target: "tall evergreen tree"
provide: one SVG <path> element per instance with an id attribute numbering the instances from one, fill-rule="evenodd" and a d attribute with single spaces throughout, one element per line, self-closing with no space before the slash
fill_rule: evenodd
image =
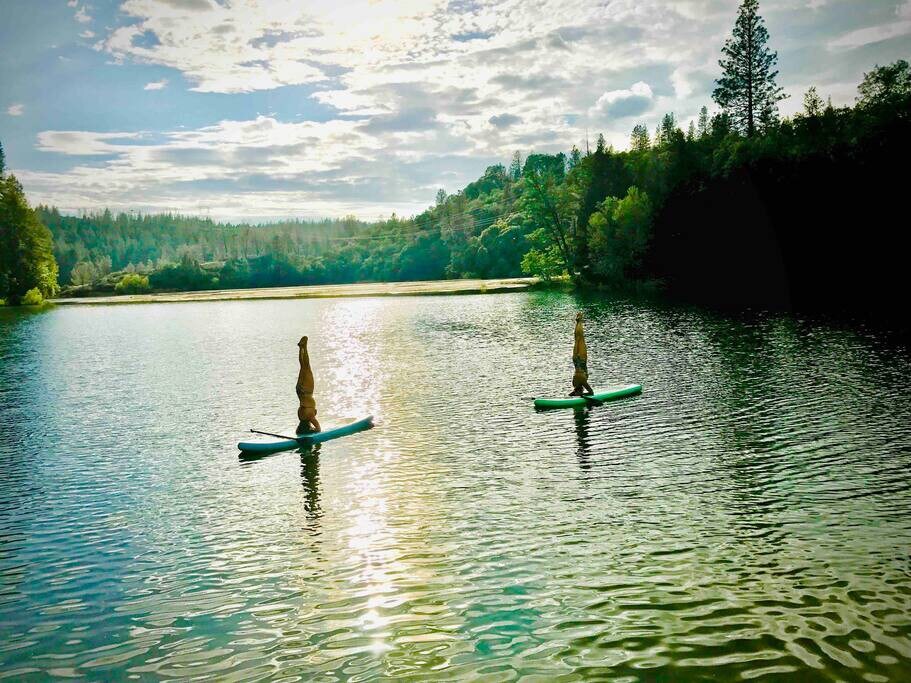
<path id="1" fill-rule="evenodd" d="M 522 173 L 522 159 L 519 151 L 515 151 L 510 165 L 509 174 L 510 178 L 514 181 L 518 181 L 521 177 Z"/>
<path id="2" fill-rule="evenodd" d="M 655 143 L 663 145 L 668 144 L 673 140 L 676 132 L 678 130 L 676 116 L 672 111 L 664 115 L 657 131 Z"/>
<path id="3" fill-rule="evenodd" d="M 707 107 L 703 106 L 700 110 L 697 126 L 698 138 L 705 138 L 710 132 L 710 121 Z"/>
<path id="4" fill-rule="evenodd" d="M 5 154 L 2 146 L 2 142 L 0 142 L 0 180 L 4 176 L 5 170 Z"/>
<path id="5" fill-rule="evenodd" d="M 743 0 L 735 24 L 732 37 L 725 42 L 719 62 L 723 72 L 712 97 L 730 117 L 735 129 L 749 136 L 753 136 L 760 124 L 769 125 L 777 119 L 777 103 L 786 97 L 775 81 L 778 71 L 774 69 L 777 62 L 777 53 L 767 47 L 769 35 L 762 18 L 758 13 L 758 0 Z"/>
<path id="6" fill-rule="evenodd" d="M 631 147 L 632 151 L 644 151 L 650 149 L 650 142 L 648 129 L 646 125 L 642 124 L 636 124 L 632 130 L 631 135 Z"/>
<path id="7" fill-rule="evenodd" d="M 811 86 L 806 93 L 804 97 L 804 115 L 808 117 L 816 117 L 822 114 L 824 108 L 824 104 L 822 98 L 818 94 L 815 86 Z"/>

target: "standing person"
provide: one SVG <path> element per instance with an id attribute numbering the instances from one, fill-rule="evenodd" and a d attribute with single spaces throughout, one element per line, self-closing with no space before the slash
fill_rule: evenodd
<path id="1" fill-rule="evenodd" d="M 583 323 L 583 317 L 580 311 L 576 316 L 574 336 L 575 338 L 573 352 L 574 373 L 572 378 L 573 390 L 569 395 L 572 396 L 578 396 L 593 395 L 594 392 L 588 382 L 587 357 L 587 348 L 584 336 Z"/>
<path id="2" fill-rule="evenodd" d="M 314 385 L 314 379 L 310 365 L 307 347 L 308 337 L 304 335 L 298 343 L 299 349 L 299 355 L 300 369 L 296 387 L 296 392 L 300 403 L 298 411 L 299 424 L 297 428 L 297 433 L 319 432 L 321 428 L 316 417 L 317 412 L 316 403 L 313 397 Z"/>

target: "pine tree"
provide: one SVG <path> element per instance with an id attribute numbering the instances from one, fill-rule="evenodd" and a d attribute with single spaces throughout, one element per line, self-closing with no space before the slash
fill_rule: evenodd
<path id="1" fill-rule="evenodd" d="M 603 154 L 606 150 L 606 141 L 603 133 L 599 133 L 597 140 L 596 153 L 601 153 Z"/>
<path id="2" fill-rule="evenodd" d="M 2 142 L 0 142 L 0 179 L 2 179 L 4 175 L 5 171 L 5 154 L 2 146 Z"/>
<path id="3" fill-rule="evenodd" d="M 568 170 L 571 170 L 576 167 L 581 163 L 582 156 L 580 151 L 574 144 L 568 159 Z"/>
<path id="4" fill-rule="evenodd" d="M 753 136 L 760 124 L 769 125 L 777 119 L 777 103 L 786 97 L 775 81 L 778 71 L 773 69 L 777 61 L 777 53 L 767 47 L 769 35 L 762 18 L 758 13 L 758 0 L 742 0 L 733 31 L 733 36 L 726 41 L 722 51 L 723 57 L 718 61 L 724 73 L 716 82 L 717 86 L 713 93 L 713 98 L 730 117 L 735 128 L 748 136 Z"/>
<path id="5" fill-rule="evenodd" d="M 696 132 L 695 123 L 692 121 L 690 121 L 688 128 L 687 136 L 686 137 L 687 141 L 691 142 L 695 140 L 696 136 Z"/>
<path id="6" fill-rule="evenodd" d="M 650 149 L 650 143 L 648 129 L 646 125 L 642 124 L 636 124 L 632 130 L 631 135 L 631 149 L 634 151 L 644 151 Z"/>
<path id="7" fill-rule="evenodd" d="M 670 112 L 665 114 L 659 127 L 658 138 L 656 144 L 666 145 L 673 141 L 677 129 L 678 131 L 676 117 L 673 112 Z"/>
<path id="8" fill-rule="evenodd" d="M 515 151 L 512 160 L 509 171 L 510 178 L 514 181 L 518 181 L 522 174 L 522 161 L 520 151 Z"/>
<path id="9" fill-rule="evenodd" d="M 700 110 L 697 127 L 698 138 L 703 138 L 710 133 L 710 121 L 707 107 L 703 106 Z"/>
<path id="10" fill-rule="evenodd" d="M 818 94 L 815 86 L 811 86 L 806 93 L 804 97 L 804 112 L 806 117 L 816 117 L 821 115 L 824 108 L 824 104 L 822 99 Z"/>

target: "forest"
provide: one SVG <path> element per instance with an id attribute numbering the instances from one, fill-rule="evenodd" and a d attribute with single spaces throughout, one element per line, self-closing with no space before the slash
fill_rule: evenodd
<path id="1" fill-rule="evenodd" d="M 434 204 L 417 216 L 366 223 L 353 218 L 282 222 L 265 225 L 223 224 L 188 216 L 97 213 L 71 217 L 44 205 L 34 209 L 35 222 L 49 230 L 60 280 L 69 295 L 359 282 L 529 275 L 618 290 L 649 287 L 688 301 L 745 308 L 867 310 L 877 295 L 899 285 L 903 221 L 895 219 L 907 175 L 896 171 L 911 154 L 911 69 L 904 59 L 865 73 L 854 106 L 835 107 L 812 88 L 804 95 L 802 112 L 780 119 L 777 104 L 785 96 L 776 84 L 775 60 L 756 0 L 744 0 L 719 64 L 722 73 L 711 96 L 718 109 L 711 115 L 707 106 L 683 130 L 674 113 L 667 113 L 653 132 L 641 123 L 632 127 L 629 150 L 615 151 L 600 135 L 590 149 L 557 154 L 514 154 L 509 162 L 488 167 L 482 176 L 453 195 L 438 191 Z M 11 302 L 21 299 L 30 283 L 45 296 L 54 296 L 56 284 L 34 276 L 12 285 L 9 276 L 0 274 L 0 289 Z"/>

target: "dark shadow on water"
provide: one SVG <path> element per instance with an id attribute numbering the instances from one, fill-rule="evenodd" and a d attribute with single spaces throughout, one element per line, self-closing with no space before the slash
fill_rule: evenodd
<path id="1" fill-rule="evenodd" d="M 591 459 L 591 443 L 589 437 L 590 415 L 590 411 L 588 407 L 573 408 L 575 428 L 578 442 L 578 447 L 576 452 L 579 462 L 580 469 L 584 471 L 588 471 L 592 468 Z"/>
<path id="2" fill-rule="evenodd" d="M 296 451 L 300 454 L 302 484 L 304 492 L 304 506 L 307 517 L 311 521 L 316 521 L 323 515 L 320 504 L 319 455 L 321 444 L 312 445 Z"/>

